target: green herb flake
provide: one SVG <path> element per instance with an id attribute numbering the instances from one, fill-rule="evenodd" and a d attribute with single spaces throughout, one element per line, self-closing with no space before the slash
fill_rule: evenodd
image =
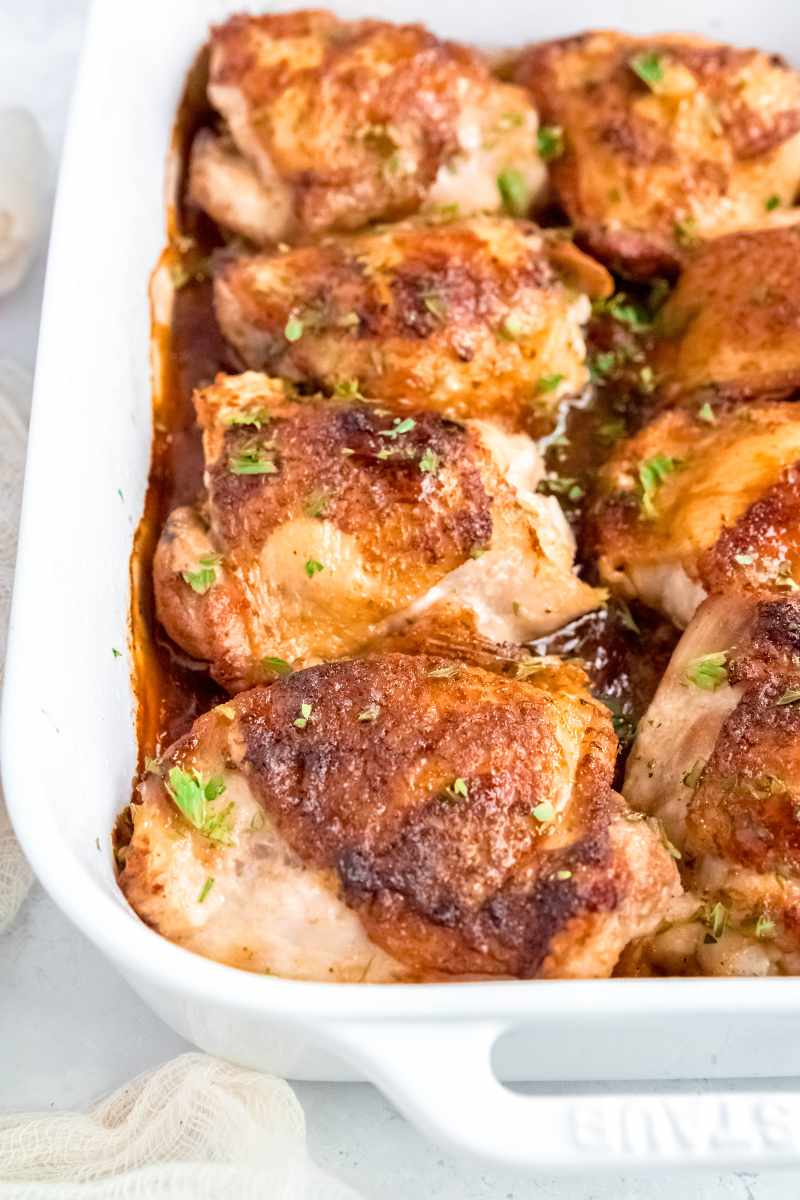
<path id="1" fill-rule="evenodd" d="M 773 211 L 779 207 L 781 203 L 780 195 L 772 194 L 765 200 L 764 205 L 766 211 L 769 212 Z"/>
<path id="2" fill-rule="evenodd" d="M 419 470 L 423 473 L 429 474 L 437 476 L 441 463 L 440 456 L 429 446 L 426 448 L 419 461 Z"/>
<path id="3" fill-rule="evenodd" d="M 643 514 L 649 519 L 654 519 L 656 515 L 654 501 L 656 494 L 666 480 L 680 465 L 680 460 L 663 454 L 657 454 L 641 464 L 638 473 L 640 488 L 640 503 Z"/>
<path id="4" fill-rule="evenodd" d="M 544 125 L 539 127 L 537 134 L 537 147 L 539 155 L 544 162 L 552 161 L 562 156 L 564 152 L 564 136 L 562 127 L 555 125 Z"/>
<path id="5" fill-rule="evenodd" d="M 637 77 L 652 90 L 655 85 L 663 81 L 664 77 L 663 61 L 659 54 L 651 50 L 636 55 L 629 59 L 628 65 Z"/>
<path id="6" fill-rule="evenodd" d="M 716 416 L 712 407 L 709 402 L 705 402 L 696 413 L 699 420 L 709 425 L 715 425 L 717 422 Z"/>
<path id="7" fill-rule="evenodd" d="M 539 393 L 550 393 L 554 392 L 565 378 L 563 374 L 555 374 L 540 377 L 537 383 L 537 389 Z"/>
<path id="8" fill-rule="evenodd" d="M 197 898 L 197 902 L 200 904 L 204 902 L 212 888 L 215 881 L 213 877 L 207 877 Z"/>
<path id="9" fill-rule="evenodd" d="M 567 869 L 563 869 L 556 872 L 556 879 L 560 881 L 564 881 L 569 880 L 572 876 L 572 871 Z"/>
<path id="10" fill-rule="evenodd" d="M 423 302 L 427 311 L 439 321 L 444 321 L 448 314 L 448 308 L 446 303 L 440 296 L 435 293 L 428 293 L 423 296 Z"/>
<path id="11" fill-rule="evenodd" d="M 468 799 L 468 787 L 465 779 L 461 777 L 457 777 L 453 781 L 448 790 L 454 797 Z"/>
<path id="12" fill-rule="evenodd" d="M 449 679 L 454 677 L 458 674 L 459 668 L 456 664 L 441 666 L 443 667 L 434 668 L 427 672 L 428 678 L 441 679 Z"/>
<path id="13" fill-rule="evenodd" d="M 304 702 L 301 703 L 299 716 L 293 720 L 293 725 L 299 729 L 305 729 L 312 712 L 312 705 L 308 702 Z"/>
<path id="14" fill-rule="evenodd" d="M 361 392 L 358 378 L 349 378 L 338 381 L 334 387 L 334 394 L 337 398 L 348 399 L 362 399 L 364 398 Z"/>
<path id="15" fill-rule="evenodd" d="M 511 216 L 522 217 L 526 215 L 530 206 L 531 200 L 530 188 L 522 173 L 514 168 L 506 168 L 498 174 L 496 182 L 503 206 Z"/>
<path id="16" fill-rule="evenodd" d="M 796 703 L 800 700 L 800 688 L 789 688 L 775 701 L 775 706 L 784 706 Z"/>
<path id="17" fill-rule="evenodd" d="M 775 922 L 763 913 L 758 916 L 755 928 L 755 936 L 761 940 L 766 940 L 774 937 L 776 929 Z"/>
<path id="18" fill-rule="evenodd" d="M 306 575 L 310 578 L 324 570 L 324 564 L 314 559 L 310 559 L 305 562 L 304 568 Z"/>
<path id="19" fill-rule="evenodd" d="M 117 647 L 112 647 L 112 655 L 115 659 L 122 657 L 122 653 Z"/>
<path id="20" fill-rule="evenodd" d="M 596 384 L 603 382 L 611 373 L 615 368 L 617 360 L 617 354 L 613 351 L 599 352 L 591 357 L 588 362 L 588 367 L 590 375 L 591 381 Z"/>
<path id="21" fill-rule="evenodd" d="M 389 438 L 393 439 L 414 429 L 416 421 L 411 418 L 400 419 L 396 417 L 392 428 L 378 431 L 378 436 Z"/>
<path id="22" fill-rule="evenodd" d="M 298 341 L 302 337 L 304 330 L 304 325 L 302 320 L 296 316 L 290 316 L 284 328 L 284 335 L 287 341 L 291 343 Z"/>
<path id="23" fill-rule="evenodd" d="M 498 332 L 501 337 L 508 341 L 515 341 L 522 337 L 525 331 L 525 327 L 523 322 L 517 314 L 510 312 L 504 319 L 499 327 Z"/>
<path id="24" fill-rule="evenodd" d="M 372 703 L 359 712 L 357 718 L 359 722 L 372 722 L 376 720 L 379 715 L 381 710 L 380 705 L 376 703 Z"/>
<path id="25" fill-rule="evenodd" d="M 238 454 L 230 457 L 228 461 L 228 468 L 231 473 L 238 476 L 250 475 L 273 474 L 277 473 L 277 467 L 274 461 L 257 448 L 245 448 Z"/>
<path id="26" fill-rule="evenodd" d="M 726 664 L 728 651 L 721 651 L 707 654 L 690 662 L 686 669 L 686 681 L 704 691 L 715 691 L 728 682 L 728 673 Z"/>
<path id="27" fill-rule="evenodd" d="M 693 790 L 696 788 L 702 776 L 706 764 L 704 760 L 698 759 L 690 769 L 682 775 L 682 781 L 683 785 Z"/>
<path id="28" fill-rule="evenodd" d="M 628 326 L 633 333 L 649 331 L 652 327 L 652 322 L 650 313 L 646 306 L 630 298 L 624 292 L 619 292 L 606 299 L 602 298 L 594 301 L 592 308 L 595 315 L 607 315 L 619 323 Z"/>
<path id="29" fill-rule="evenodd" d="M 216 581 L 217 575 L 216 568 L 221 561 L 221 554 L 209 554 L 199 558 L 197 569 L 193 571 L 185 571 L 181 573 L 181 577 L 198 595 L 204 595 Z"/>
<path id="30" fill-rule="evenodd" d="M 231 802 L 222 810 L 212 810 L 211 805 L 224 793 L 226 785 L 221 777 L 206 778 L 196 770 L 189 772 L 179 767 L 171 767 L 165 788 L 187 821 L 200 833 L 211 840 L 224 844 L 231 844 L 231 834 L 230 817 L 234 806 Z"/>
<path id="31" fill-rule="evenodd" d="M 266 657 L 261 660 L 263 668 L 277 675 L 282 678 L 292 674 L 293 670 L 292 666 L 286 661 L 278 657 Z"/>
<path id="32" fill-rule="evenodd" d="M 734 560 L 738 565 L 745 566 L 751 565 L 754 561 L 754 555 L 743 553 L 741 554 L 734 555 Z"/>
<path id="33" fill-rule="evenodd" d="M 547 801 L 543 801 L 531 810 L 531 815 L 535 820 L 541 824 L 547 824 L 553 822 L 555 815 L 555 811 L 551 802 Z"/>
<path id="34" fill-rule="evenodd" d="M 222 424 L 229 427 L 246 426 L 252 426 L 259 429 L 271 419 L 269 412 L 263 407 L 240 410 L 224 410 L 221 414 Z"/>
<path id="35" fill-rule="evenodd" d="M 724 933 L 728 924 L 729 916 L 728 908 L 721 902 L 719 901 L 703 912 L 703 920 L 708 928 L 711 940 L 714 942 L 718 942 Z"/>
<path id="36" fill-rule="evenodd" d="M 612 443 L 619 440 L 625 436 L 627 431 L 625 423 L 622 418 L 614 418 L 601 424 L 598 428 L 597 432 L 600 439 L 607 443 Z"/>
<path id="37" fill-rule="evenodd" d="M 626 630 L 637 635 L 641 634 L 640 628 L 635 620 L 628 604 L 624 599 L 616 599 L 615 605 L 618 616 L 619 622 Z"/>

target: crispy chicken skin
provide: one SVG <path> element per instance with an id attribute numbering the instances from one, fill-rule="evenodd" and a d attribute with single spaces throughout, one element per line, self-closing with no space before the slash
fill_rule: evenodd
<path id="1" fill-rule="evenodd" d="M 610 31 L 596 31 L 530 47 L 517 60 L 511 78 L 529 88 L 544 124 L 562 128 L 565 152 L 551 163 L 551 182 L 556 195 L 581 238 L 597 256 L 636 278 L 677 269 L 694 241 L 746 229 L 760 229 L 784 223 L 800 184 L 800 76 L 775 55 L 717 44 L 695 36 L 665 35 L 637 38 Z"/>
<path id="2" fill-rule="evenodd" d="M 610 274 L 571 244 L 524 221 L 484 216 L 444 223 L 419 218 L 348 237 L 329 238 L 316 245 L 235 258 L 219 267 L 214 281 L 215 305 L 220 326 L 247 366 L 331 390 L 344 382 L 396 404 L 424 405 L 454 417 L 489 416 L 508 425 L 516 423 L 529 412 L 550 412 L 563 398 L 580 394 L 589 381 L 583 331 L 590 314 L 589 297 L 607 296 L 614 290 Z"/>
<path id="3" fill-rule="evenodd" d="M 692 397 L 698 390 L 707 388 L 715 395 L 741 400 L 763 395 L 778 397 L 787 395 L 800 386 L 800 225 L 777 229 L 738 233 L 709 241 L 692 253 L 675 288 L 659 312 L 656 325 L 657 341 L 651 360 L 661 396 L 669 403 Z"/>
<path id="4" fill-rule="evenodd" d="M 221 140 L 206 131 L 194 146 L 189 185 L 189 196 L 221 224 L 260 243 L 357 228 L 376 220 L 396 219 L 420 210 L 456 204 L 463 213 L 502 208 L 501 179 L 510 206 L 523 212 L 542 189 L 546 173 L 536 150 L 537 117 L 525 89 L 494 80 L 480 54 L 451 42 L 442 42 L 419 25 L 397 25 L 373 20 L 343 21 L 326 11 L 309 10 L 286 14 L 234 17 L 211 30 L 208 99 L 226 123 Z M 236 157 L 242 158 L 245 175 L 236 172 Z"/>
<path id="5" fill-rule="evenodd" d="M 682 853 L 684 881 L 691 894 L 673 907 L 667 927 L 654 939 L 631 951 L 624 969 L 640 973 L 800 974 L 800 822 L 800 601 L 793 595 L 781 599 L 747 593 L 716 595 L 705 601 L 683 636 L 638 733 L 628 765 L 624 793 L 633 806 L 662 819 L 669 837 Z"/>
<path id="6" fill-rule="evenodd" d="M 680 408 L 664 412 L 633 437 L 619 444 L 597 476 L 597 496 L 590 515 L 590 539 L 597 557 L 601 578 L 613 591 L 627 598 L 636 597 L 665 613 L 680 627 L 686 626 L 704 595 L 716 590 L 772 590 L 780 596 L 800 583 L 800 408 L 788 402 L 712 409 L 708 402 L 694 411 Z"/>
<path id="7" fill-rule="evenodd" d="M 157 614 L 170 636 L 193 657 L 209 663 L 213 676 L 232 692 L 274 677 L 273 659 L 300 665 L 347 655 L 385 635 L 412 630 L 439 643 L 449 627 L 457 644 L 471 636 L 491 642 L 523 642 L 597 606 L 604 594 L 579 580 L 573 570 L 574 540 L 556 499 L 534 493 L 543 465 L 532 440 L 478 421 L 462 425 L 423 411 L 402 419 L 368 402 L 293 398 L 279 381 L 253 372 L 222 377 L 194 397 L 204 440 L 207 500 L 200 508 L 179 507 L 169 518 L 156 551 L 154 571 Z"/>
<path id="8" fill-rule="evenodd" d="M 556 692 L 436 657 L 388 655 L 319 666 L 245 693 L 200 718 L 141 785 L 141 801 L 132 805 L 133 837 L 124 855 L 121 887 L 140 916 L 168 937 L 194 951 L 246 969 L 298 978 L 383 982 L 455 977 L 592 977 L 609 975 L 627 941 L 653 930 L 679 887 L 674 863 L 648 825 L 627 820 L 624 804 L 611 787 L 616 745 L 608 712 L 582 689 Z M 181 772 L 212 784 L 212 799 L 190 825 L 170 793 L 181 795 Z"/>

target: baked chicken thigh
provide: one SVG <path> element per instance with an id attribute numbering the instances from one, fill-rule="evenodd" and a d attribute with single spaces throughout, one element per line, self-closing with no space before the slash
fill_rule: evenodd
<path id="1" fill-rule="evenodd" d="M 742 230 L 766 228 L 784 223 L 800 186 L 800 76 L 777 56 L 682 35 L 631 36 L 599 30 L 530 47 L 516 62 L 511 78 L 529 88 L 545 125 L 551 128 L 551 180 L 556 195 L 580 237 L 597 256 L 632 276 L 643 277 L 678 268 L 696 241 Z"/>
<path id="2" fill-rule="evenodd" d="M 656 326 L 657 339 L 651 362 L 660 395 L 668 402 L 690 399 L 700 389 L 709 389 L 709 394 L 739 400 L 759 396 L 781 397 L 800 387 L 800 225 L 777 229 L 733 234 L 707 242 L 691 254 L 676 286 L 660 310 Z"/>
<path id="3" fill-rule="evenodd" d="M 624 969 L 641 973 L 800 974 L 800 599 L 745 594 L 716 594 L 703 603 L 682 638 L 639 730 L 628 765 L 624 793 L 633 806 L 661 819 L 671 841 L 680 849 L 687 896 L 673 904 L 667 928 L 628 954 Z"/>
<path id="4" fill-rule="evenodd" d="M 471 976 L 566 977 L 608 976 L 627 941 L 653 930 L 678 887 L 675 865 L 656 833 L 644 823 L 626 820 L 626 807 L 611 786 L 617 744 L 608 712 L 582 689 L 554 691 L 437 657 L 388 655 L 315 667 L 245 693 L 201 717 L 146 778 L 132 807 L 133 837 L 123 854 L 122 887 L 136 911 L 163 934 L 193 951 L 250 970 L 306 979 L 383 982 Z"/>
<path id="5" fill-rule="evenodd" d="M 189 197 L 222 225 L 260 244 L 338 229 L 354 229 L 376 220 L 395 219 L 422 209 L 456 205 L 464 213 L 505 209 L 523 216 L 544 185 L 545 171 L 537 152 L 537 115 L 524 89 L 494 80 L 480 54 L 451 42 L 441 41 L 418 25 L 396 25 L 374 20 L 342 21 L 324 10 L 309 10 L 286 14 L 234 16 L 211 31 L 208 98 L 225 123 L 220 134 L 203 130 L 192 149 Z"/>
<path id="6" fill-rule="evenodd" d="M 285 668 L 348 655 L 379 639 L 413 630 L 420 640 L 519 642 L 555 628 L 602 602 L 603 593 L 579 580 L 573 569 L 574 539 L 556 499 L 534 492 L 544 470 L 534 443 L 522 434 L 505 434 L 485 422 L 458 424 L 425 411 L 401 418 L 367 402 L 293 397 L 281 382 L 253 372 L 222 377 L 194 397 L 204 440 L 207 498 L 199 507 L 179 507 L 169 518 L 156 551 L 154 571 L 157 614 L 169 634 L 190 655 L 209 664 L 213 676 L 231 692 L 272 678 Z"/>
<path id="7" fill-rule="evenodd" d="M 800 407 L 781 402 L 717 408 L 700 403 L 694 412 L 682 408 L 663 412 L 635 436 L 619 444 L 597 476 L 598 497 L 591 512 L 591 536 L 602 580 L 626 599 L 636 597 L 670 617 L 680 628 L 686 625 L 706 593 L 727 588 L 772 591 L 781 596 L 800 587 Z"/>
<path id="8" fill-rule="evenodd" d="M 518 423 L 526 413 L 550 412 L 564 397 L 580 394 L 589 381 L 583 331 L 590 314 L 589 297 L 609 296 L 614 286 L 608 272 L 568 242 L 522 221 L 485 216 L 443 223 L 417 219 L 307 246 L 232 259 L 218 269 L 213 287 L 219 325 L 246 365 L 328 390 L 349 386 L 397 404 L 424 405 L 457 417 L 489 415 L 506 424 Z"/>

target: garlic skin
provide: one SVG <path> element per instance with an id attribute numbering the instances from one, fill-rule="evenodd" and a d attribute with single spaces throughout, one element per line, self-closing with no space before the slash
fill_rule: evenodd
<path id="1" fill-rule="evenodd" d="M 7 294 L 16 288 L 26 275 L 41 241 L 45 225 L 47 212 L 48 155 L 38 123 L 28 111 L 20 108 L 0 109 L 0 295 Z"/>

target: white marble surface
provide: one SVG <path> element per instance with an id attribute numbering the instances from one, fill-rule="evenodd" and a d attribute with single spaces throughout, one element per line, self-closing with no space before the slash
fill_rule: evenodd
<path id="1" fill-rule="evenodd" d="M 36 886 L 9 934 L 0 940 L 0 1110 L 79 1108 L 136 1073 L 185 1049 L 187 1045 L 152 1015 L 101 957 L 67 921 Z M 307 1115 L 312 1152 L 319 1162 L 348 1180 L 371 1200 L 414 1200 L 423 1195 L 433 1200 L 671 1200 L 678 1194 L 687 1200 L 795 1200 L 798 1180 L 787 1175 L 661 1176 L 652 1180 L 614 1177 L 562 1181 L 476 1167 L 473 1163 L 445 1155 L 406 1124 L 375 1090 L 365 1085 L 300 1084 L 296 1087 Z M 30 107 L 41 121 L 53 160 L 53 179 L 62 141 L 87 0 L 0 0 L 0 107 L 16 103 Z M 11 358 L 29 368 L 33 367 L 44 269 L 44 251 L 25 284 L 13 296 L 0 300 L 0 359 Z"/>

